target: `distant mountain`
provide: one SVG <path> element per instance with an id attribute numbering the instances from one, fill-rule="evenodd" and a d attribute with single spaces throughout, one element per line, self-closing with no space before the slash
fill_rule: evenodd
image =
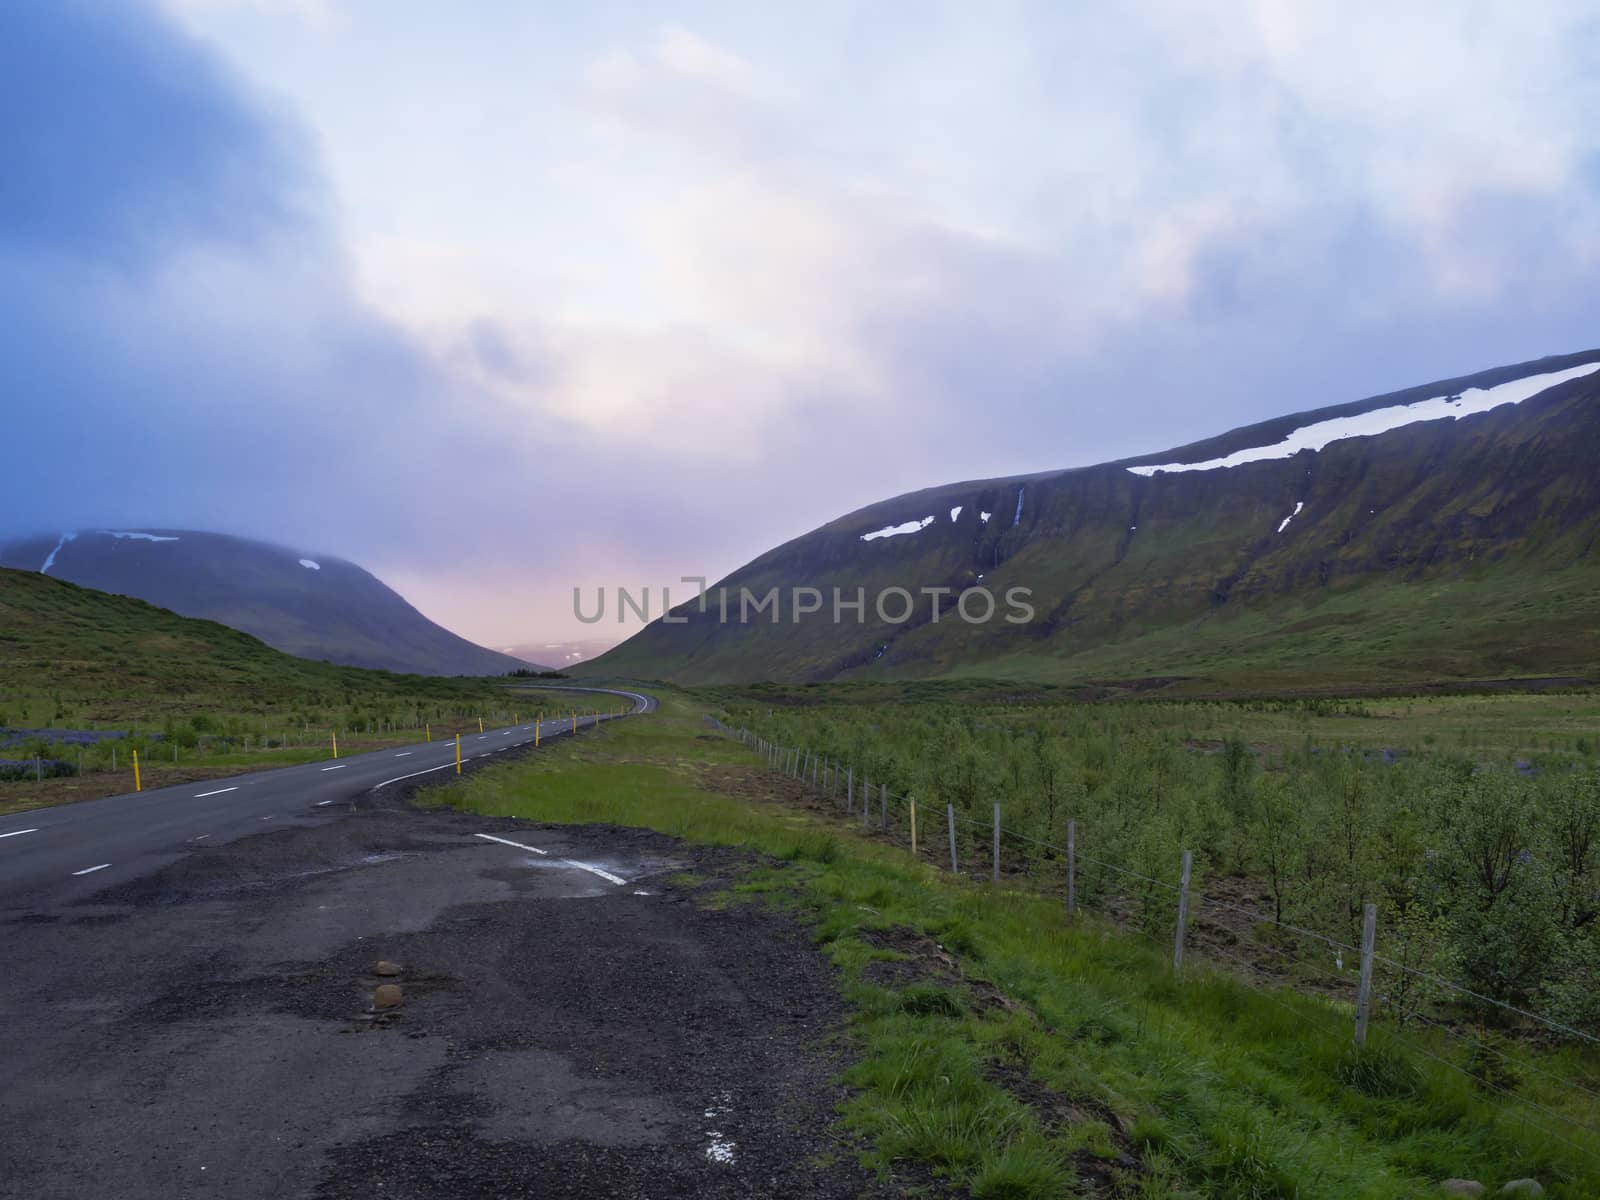
<path id="1" fill-rule="evenodd" d="M 90 588 L 135 597 L 187 617 L 209 619 L 250 634 L 288 654 L 348 665 L 427 675 L 500 675 L 529 663 L 473 644 L 432 622 L 370 573 L 346 560 L 227 535 L 181 530 L 83 530 L 24 539 L 0 546 L 0 566 L 37 571 Z"/>
<path id="2" fill-rule="evenodd" d="M 536 661 L 549 664 L 552 668 L 567 669 L 599 656 L 616 645 L 616 640 L 591 639 L 561 642 L 523 643 L 511 646 L 500 647 L 500 652 L 532 662 Z"/>
<path id="3" fill-rule="evenodd" d="M 929 488 L 861 509 L 769 551 L 723 580 L 736 610 L 724 624 L 714 603 L 680 605 L 671 624 L 658 620 L 585 670 L 685 682 L 858 679 L 950 675 L 1147 685 L 1181 676 L 1194 691 L 1222 681 L 1236 688 L 1400 683 L 1538 674 L 1600 676 L 1600 350 L 1490 370 L 1345 405 L 1280 418 L 1162 453 L 1098 466 Z M 968 624 L 955 607 L 955 595 L 974 587 L 990 589 L 999 607 L 993 621 Z M 776 586 L 784 610 L 738 621 L 739 588 L 759 598 Z M 825 596 L 824 611 L 793 620 L 788 589 L 814 586 Z M 915 613 L 902 623 L 903 600 L 892 596 L 885 620 L 872 603 L 878 592 L 899 585 L 914 594 Z M 847 608 L 835 623 L 830 599 L 837 587 L 849 602 L 861 587 L 869 603 L 861 621 Z M 1030 588 L 1031 621 L 1006 623 L 1011 588 Z M 922 588 L 949 588 L 937 611 Z"/>

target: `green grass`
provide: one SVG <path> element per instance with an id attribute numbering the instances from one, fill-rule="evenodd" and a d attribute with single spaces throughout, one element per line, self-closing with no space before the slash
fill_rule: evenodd
<path id="1" fill-rule="evenodd" d="M 1088 920 L 1069 929 L 1056 902 L 1025 892 L 952 881 L 891 846 L 762 794 L 772 781 L 733 740 L 710 739 L 693 702 L 671 696 L 658 716 L 612 726 L 525 763 L 502 765 L 428 794 L 437 802 L 542 821 L 639 825 L 698 842 L 739 846 L 770 857 L 740 875 L 718 901 L 782 905 L 807 921 L 840 975 L 858 1056 L 846 1079 L 855 1090 L 840 1119 L 862 1140 L 864 1162 L 879 1171 L 915 1162 L 976 1197 L 1050 1197 L 1071 1194 L 1089 1178 L 1113 1178 L 1118 1194 L 1137 1196 L 1396 1198 L 1426 1194 L 1448 1175 L 1478 1178 L 1491 1185 L 1534 1174 L 1558 1197 L 1600 1194 L 1595 1144 L 1573 1151 L 1478 1092 L 1461 1074 L 1415 1055 L 1378 1029 L 1366 1054 L 1352 1055 L 1347 1013 L 1289 992 L 1258 992 L 1220 974 L 1173 975 L 1165 947 Z M 959 963 L 959 972 L 943 968 L 935 944 Z M 1119 1154 L 1139 1160 L 1138 1170 L 1120 1171 Z"/>

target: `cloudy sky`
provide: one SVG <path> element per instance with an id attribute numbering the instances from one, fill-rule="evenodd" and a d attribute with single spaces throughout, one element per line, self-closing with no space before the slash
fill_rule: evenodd
<path id="1" fill-rule="evenodd" d="M 0 7 L 0 377 L 8 436 L 0 480 L 0 535 L 112 523 L 221 528 L 359 560 L 440 620 L 489 645 L 597 634 L 571 618 L 571 590 L 721 575 L 776 543 L 868 502 L 927 484 L 1076 465 L 1172 446 L 1249 421 L 1600 342 L 1600 23 L 1586 0 L 1423 4 L 1148 0 L 1116 5 L 903 2 L 547 4 L 477 0 L 53 0 Z"/>

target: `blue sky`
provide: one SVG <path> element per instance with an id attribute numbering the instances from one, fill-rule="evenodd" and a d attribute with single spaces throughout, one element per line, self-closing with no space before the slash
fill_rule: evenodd
<path id="1" fill-rule="evenodd" d="M 596 633 L 570 619 L 571 589 L 713 575 L 858 505 L 928 484 L 1081 464 L 1174 446 L 1237 424 L 1599 342 L 1600 30 L 1587 4 L 1135 3 L 1125 5 L 826 3 L 800 5 L 269 0 L 55 0 L 0 9 L 0 100 L 12 115 L 0 132 L 0 351 L 14 445 L 0 487 L 0 533 L 135 522 L 225 529 L 361 560 L 453 628 L 492 644 Z"/>

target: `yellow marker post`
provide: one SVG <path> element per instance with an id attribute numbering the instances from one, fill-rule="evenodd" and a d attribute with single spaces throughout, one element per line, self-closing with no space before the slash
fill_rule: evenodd
<path id="1" fill-rule="evenodd" d="M 137 750 L 133 750 L 133 766 L 135 778 L 135 792 L 142 791 L 138 754 Z"/>
<path id="2" fill-rule="evenodd" d="M 425 722 L 425 741 L 431 744 L 431 724 Z"/>
<path id="3" fill-rule="evenodd" d="M 537 722 L 534 727 L 535 735 L 535 746 L 538 747 L 540 743 L 540 726 Z"/>
<path id="4" fill-rule="evenodd" d="M 484 725 L 482 717 L 480 715 L 479 721 L 480 733 L 484 733 Z"/>
<path id="5" fill-rule="evenodd" d="M 332 732 L 332 754 L 333 758 L 338 759 L 338 754 L 337 735 L 336 730 Z"/>
<path id="6" fill-rule="evenodd" d="M 915 858 L 917 843 L 916 810 L 916 805 L 914 797 L 908 798 L 910 818 L 911 851 Z"/>
<path id="7" fill-rule="evenodd" d="M 458 733 L 455 740 L 455 770 L 458 775 L 461 773 L 461 761 L 460 734 Z"/>
<path id="8" fill-rule="evenodd" d="M 572 714 L 572 732 L 576 734 L 577 728 L 577 715 L 575 711 Z"/>

